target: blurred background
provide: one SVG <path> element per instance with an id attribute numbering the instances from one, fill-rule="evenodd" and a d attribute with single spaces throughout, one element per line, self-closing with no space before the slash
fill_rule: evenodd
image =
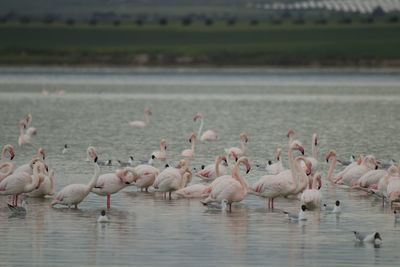
<path id="1" fill-rule="evenodd" d="M 34 0 L 0 0 L 0 65 L 47 65 L 184 66 L 331 66 L 400 67 L 400 0 Z"/>

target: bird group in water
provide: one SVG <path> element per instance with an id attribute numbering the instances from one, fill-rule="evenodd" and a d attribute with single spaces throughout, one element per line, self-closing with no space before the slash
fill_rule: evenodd
<path id="1" fill-rule="evenodd" d="M 180 160 L 173 166 L 166 164 L 168 142 L 166 138 L 160 138 L 160 148 L 152 152 L 148 161 L 135 165 L 133 156 L 126 162 L 118 160 L 120 168 L 113 172 L 101 173 L 100 166 L 112 166 L 112 160 L 100 161 L 95 147 L 89 146 L 86 151 L 87 159 L 93 166 L 93 176 L 87 184 L 70 184 L 56 191 L 55 182 L 55 171 L 46 164 L 44 149 L 33 144 L 33 140 L 38 131 L 30 126 L 32 119 L 31 113 L 24 117 L 18 123 L 20 133 L 18 139 L 18 146 L 33 146 L 37 152 L 27 163 L 17 167 L 12 161 L 15 155 L 14 147 L 10 144 L 4 146 L 1 152 L 0 171 L 0 195 L 10 195 L 8 206 L 12 212 L 26 213 L 25 200 L 23 205 L 19 205 L 19 197 L 51 197 L 50 207 L 61 205 L 75 208 L 91 193 L 106 197 L 106 208 L 111 209 L 111 195 L 129 186 L 136 186 L 140 191 L 161 192 L 166 199 L 191 198 L 199 198 L 203 205 L 221 204 L 225 210 L 232 213 L 232 204 L 242 201 L 250 194 L 265 199 L 267 209 L 275 209 L 275 200 L 282 198 L 294 198 L 300 201 L 299 213 L 292 213 L 285 211 L 290 221 L 298 222 L 307 220 L 305 210 L 324 210 L 329 213 L 338 214 L 342 212 L 342 202 L 337 200 L 332 207 L 322 203 L 323 198 L 321 190 L 323 183 L 345 186 L 350 190 L 359 189 L 382 198 L 383 204 L 387 201 L 390 205 L 400 200 L 400 177 L 399 166 L 393 162 L 385 169 L 380 169 L 381 163 L 372 155 L 363 155 L 353 156 L 349 162 L 339 161 L 335 150 L 329 150 L 324 156 L 329 165 L 326 177 L 322 177 L 317 150 L 318 142 L 317 133 L 312 133 L 312 155 L 305 156 L 305 150 L 292 128 L 287 131 L 287 146 L 288 164 L 287 168 L 283 163 L 281 154 L 285 146 L 275 148 L 275 162 L 270 160 L 262 167 L 265 174 L 252 184 L 248 183 L 244 176 L 252 170 L 252 164 L 248 146 L 249 138 L 246 132 L 239 133 L 239 146 L 221 149 L 222 153 L 216 156 L 212 164 L 202 166 L 197 170 L 189 165 L 196 156 L 196 142 L 219 141 L 219 136 L 215 131 L 209 130 L 203 132 L 204 114 L 196 113 L 193 118 L 195 122 L 200 120 L 200 126 L 197 133 L 191 133 L 188 138 L 191 147 L 182 151 Z M 367 235 L 354 230 L 355 239 L 359 242 L 371 242 L 378 245 L 383 241 L 378 231 Z M 152 111 L 147 107 L 144 111 L 144 121 L 130 121 L 129 126 L 144 128 L 149 125 Z M 109 222 L 109 218 L 103 210 L 97 222 Z M 61 154 L 67 154 L 71 147 L 65 144 Z M 343 169 L 335 173 L 337 163 L 344 165 Z M 399 214 L 394 210 L 395 221 L 400 221 Z M 194 181 L 193 176 L 199 177 L 198 181 Z M 242 173 L 241 166 L 244 166 L 245 173 Z"/>

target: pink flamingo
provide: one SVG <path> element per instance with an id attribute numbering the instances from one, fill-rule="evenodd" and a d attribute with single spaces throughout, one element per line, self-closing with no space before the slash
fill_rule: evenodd
<path id="1" fill-rule="evenodd" d="M 1 152 L 1 158 L 0 160 L 2 161 L 6 160 L 6 153 L 8 153 L 9 154 L 10 160 L 14 160 L 13 159 L 15 155 L 15 152 L 14 147 L 10 144 L 6 144 L 8 145 L 4 145 Z"/>
<path id="2" fill-rule="evenodd" d="M 36 161 L 33 166 L 33 176 L 25 172 L 15 173 L 12 174 L 0 182 L 0 195 L 15 195 L 13 205 L 17 207 L 18 201 L 18 196 L 23 193 L 28 193 L 34 190 L 39 188 L 43 180 L 43 176 L 41 173 L 41 166 L 42 162 Z"/>
<path id="3" fill-rule="evenodd" d="M 26 129 L 32 121 L 32 117 L 30 114 L 25 117 L 26 118 L 21 119 L 19 123 L 19 127 L 20 135 L 19 134 L 18 142 L 19 146 L 21 146 L 25 144 L 29 144 L 34 146 L 32 143 L 32 139 L 37 133 L 36 129 L 34 127 L 30 127 L 27 129 Z"/>
<path id="4" fill-rule="evenodd" d="M 14 148 L 11 144 L 7 144 L 2 148 L 0 162 L 0 181 L 1 181 L 5 178 L 13 173 L 15 167 L 13 163 L 11 162 L 5 161 L 6 159 L 6 153 L 8 153 L 11 161 L 13 159 L 15 155 Z"/>
<path id="5" fill-rule="evenodd" d="M 44 165 L 42 166 L 41 172 L 43 175 L 43 181 L 39 187 L 39 188 L 32 191 L 28 193 L 29 198 L 30 197 L 44 197 L 48 195 L 54 195 L 55 185 L 54 180 L 54 176 L 55 174 L 53 169 L 49 170 L 49 171 L 46 176 Z"/>
<path id="6" fill-rule="evenodd" d="M 299 160 L 305 160 L 303 157 L 295 159 L 293 153 L 295 150 L 299 150 L 304 155 L 304 149 L 302 145 L 299 141 L 295 140 L 291 144 L 288 151 L 289 166 L 291 168 L 276 175 L 268 175 L 261 177 L 261 179 L 251 186 L 251 191 L 262 197 L 268 199 L 268 208 L 274 209 L 274 198 L 281 196 L 287 196 L 291 194 L 295 191 L 299 191 L 299 180 L 306 180 L 308 184 L 307 173 L 308 175 L 311 167 L 310 163 L 306 164 L 307 168 L 308 168 L 306 172 L 304 170 L 298 163 Z"/>
<path id="7" fill-rule="evenodd" d="M 317 134 L 315 133 L 313 133 L 312 138 L 312 157 L 307 157 L 307 161 L 308 159 L 311 163 L 312 164 L 311 175 L 314 175 L 316 172 L 318 168 L 317 151 L 317 147 L 318 143 Z M 310 187 L 313 182 L 314 181 L 310 180 Z"/>
<path id="8" fill-rule="evenodd" d="M 337 180 L 336 183 L 340 184 L 344 184 L 350 186 L 354 184 L 360 177 L 369 171 L 377 168 L 378 167 L 377 162 L 374 156 L 370 155 L 368 155 L 362 160 L 361 164 L 356 166 L 352 168 L 343 175 L 341 179 Z"/>
<path id="9" fill-rule="evenodd" d="M 200 127 L 199 127 L 197 136 L 200 137 L 200 141 L 214 141 L 218 140 L 218 136 L 217 133 L 211 130 L 207 130 L 202 134 L 201 134 L 203 127 L 204 122 L 203 120 L 204 118 L 202 113 L 199 112 L 194 115 L 193 120 L 195 121 L 199 119 L 200 119 Z"/>
<path id="10" fill-rule="evenodd" d="M 209 185 L 203 184 L 197 183 L 199 184 L 194 184 L 180 189 L 176 191 L 175 190 L 175 194 L 179 197 L 186 198 L 200 198 L 207 197 L 208 195 L 204 193 L 204 192 Z"/>
<path id="11" fill-rule="evenodd" d="M 160 141 L 160 149 L 159 151 L 155 151 L 151 154 L 151 158 L 154 159 L 156 159 L 161 161 L 165 161 L 166 159 L 166 155 L 167 143 L 166 139 L 162 138 Z"/>
<path id="12" fill-rule="evenodd" d="M 94 174 L 92 178 L 88 184 L 72 184 L 68 185 L 60 190 L 55 196 L 52 201 L 50 205 L 52 207 L 58 204 L 65 205 L 69 208 L 73 205 L 75 205 L 75 208 L 78 208 L 78 204 L 80 204 L 87 196 L 95 185 L 100 175 L 100 169 L 97 163 L 97 157 L 94 160 Z"/>
<path id="13" fill-rule="evenodd" d="M 284 171 L 284 169 L 281 158 L 281 148 L 279 147 L 277 147 L 275 153 L 275 157 L 277 161 L 278 162 L 273 163 L 270 161 L 268 161 L 268 164 L 265 169 L 269 175 L 275 175 L 283 171 Z"/>
<path id="14" fill-rule="evenodd" d="M 26 172 L 31 175 L 33 174 L 33 167 L 32 169 L 33 164 L 37 161 L 41 161 L 45 159 L 45 153 L 43 149 L 44 148 L 38 148 L 37 152 L 30 162 L 26 164 L 24 164 L 18 167 L 14 170 L 14 173 L 25 172 Z M 46 163 L 45 166 L 46 167 L 47 167 Z"/>
<path id="15" fill-rule="evenodd" d="M 201 202 L 205 205 L 215 202 L 220 203 L 227 203 L 230 212 L 232 209 L 232 202 L 239 202 L 244 199 L 248 191 L 248 187 L 247 183 L 244 179 L 239 173 L 239 164 L 244 164 L 246 167 L 246 174 L 250 171 L 251 167 L 250 163 L 247 157 L 240 157 L 232 170 L 232 175 L 222 179 L 212 187 L 209 196 Z M 221 178 L 225 176 L 219 177 Z"/>
<path id="16" fill-rule="evenodd" d="M 196 173 L 196 177 L 197 176 L 206 181 L 210 181 L 214 180 L 218 177 L 223 175 L 227 175 L 230 171 L 228 166 L 220 163 L 223 161 L 227 164 L 227 160 L 225 156 L 217 156 L 215 159 L 214 164 L 206 165 L 203 169 Z"/>
<path id="17" fill-rule="evenodd" d="M 192 133 L 189 138 L 189 142 L 191 143 L 191 149 L 186 149 L 182 151 L 181 156 L 186 158 L 191 159 L 193 160 L 195 157 L 195 152 L 196 134 L 194 133 Z"/>
<path id="18" fill-rule="evenodd" d="M 149 124 L 150 120 L 150 116 L 152 115 L 152 111 L 148 108 L 145 108 L 144 111 L 144 121 L 137 120 L 129 122 L 129 125 L 133 127 L 142 128 L 146 127 Z"/>
<path id="19" fill-rule="evenodd" d="M 236 159 L 237 158 L 244 156 L 247 156 L 248 153 L 247 148 L 248 137 L 247 133 L 243 132 L 240 135 L 240 139 L 241 147 L 232 147 L 224 150 L 227 155 L 235 155 Z"/>
<path id="20" fill-rule="evenodd" d="M 87 156 L 86 161 L 93 161 L 97 156 L 97 152 L 95 148 L 96 147 L 90 146 L 87 149 Z"/>
<path id="21" fill-rule="evenodd" d="M 363 175 L 357 180 L 352 184 L 352 188 L 369 188 L 369 187 L 373 188 L 377 187 L 377 185 L 381 179 L 385 177 L 388 173 L 388 171 L 386 170 L 371 170 L 369 171 Z"/>
<path id="22" fill-rule="evenodd" d="M 156 168 L 150 165 L 145 164 L 141 164 L 133 168 L 131 167 L 127 167 L 124 169 L 131 170 L 133 174 L 134 173 L 135 173 L 134 178 L 132 185 L 134 185 L 142 191 L 143 191 L 144 188 L 146 192 L 148 192 L 148 188 L 154 183 L 155 179 L 159 174 L 160 173 L 159 169 Z"/>
<path id="23" fill-rule="evenodd" d="M 330 150 L 326 155 L 326 162 L 328 163 L 330 159 L 332 159 L 329 167 L 327 176 L 327 180 L 332 181 L 330 182 L 335 183 L 335 181 L 333 177 L 333 173 L 337 163 L 337 155 L 335 150 Z"/>
<path id="24" fill-rule="evenodd" d="M 132 183 L 136 174 L 133 170 L 124 169 L 120 169 L 113 173 L 109 173 L 105 174 L 99 176 L 94 186 L 90 191 L 98 195 L 107 197 L 107 209 L 110 209 L 110 195 L 118 192 L 124 188 Z"/>
<path id="25" fill-rule="evenodd" d="M 313 188 L 304 190 L 300 198 L 301 202 L 305 205 L 306 205 L 307 209 L 311 210 L 317 208 L 319 208 L 321 204 L 322 195 L 319 189 L 321 188 L 322 184 L 321 178 L 321 174 L 317 171 L 313 176 L 313 180 L 312 187 Z"/>
<path id="26" fill-rule="evenodd" d="M 346 165 L 345 169 L 339 172 L 335 175 L 334 182 L 342 180 L 344 175 L 352 169 L 357 166 L 360 165 L 364 158 L 364 155 L 359 155 L 356 160 L 347 166 Z"/>
<path id="27" fill-rule="evenodd" d="M 377 189 L 373 189 L 371 190 L 375 193 L 377 193 L 382 196 L 382 199 L 384 203 L 384 199 L 388 197 L 387 193 L 387 189 L 388 185 L 391 180 L 398 179 L 400 178 L 399 174 L 399 170 L 397 166 L 393 165 L 388 168 L 388 174 L 378 182 Z"/>
<path id="28" fill-rule="evenodd" d="M 172 199 L 171 195 L 173 191 L 175 191 L 184 187 L 189 183 L 191 179 L 191 175 L 182 176 L 184 173 L 188 172 L 188 168 L 186 160 L 181 160 L 178 165 L 177 168 L 173 167 L 168 167 L 163 170 L 156 178 L 153 184 L 154 189 L 159 192 L 169 193 L 169 199 Z"/>

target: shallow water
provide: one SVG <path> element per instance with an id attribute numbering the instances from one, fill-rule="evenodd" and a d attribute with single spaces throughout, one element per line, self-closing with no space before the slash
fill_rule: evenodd
<path id="1" fill-rule="evenodd" d="M 339 159 L 348 159 L 351 154 L 371 153 L 384 162 L 400 158 L 398 132 L 400 128 L 400 74 L 394 70 L 348 70 L 344 71 L 292 70 L 241 70 L 236 69 L 208 70 L 160 69 L 154 70 L 94 69 L 2 68 L 0 72 L 0 144 L 13 143 L 16 147 L 16 164 L 26 163 L 35 152 L 31 147 L 17 147 L 18 130 L 17 121 L 28 112 L 33 115 L 32 125 L 39 130 L 34 143 L 45 148 L 48 165 L 56 171 L 56 191 L 71 183 L 86 183 L 92 175 L 93 167 L 85 161 L 87 146 L 92 145 L 97 148 L 100 160 L 113 159 L 114 167 L 102 167 L 103 174 L 117 169 L 116 159 L 127 161 L 130 154 L 138 161 L 146 160 L 152 151 L 157 150 L 160 138 L 165 137 L 169 143 L 167 154 L 169 163 L 177 162 L 181 151 L 190 146 L 187 140 L 190 132 L 197 131 L 199 125 L 191 119 L 198 110 L 205 114 L 205 128 L 217 131 L 221 138 L 218 142 L 198 144 L 192 168 L 210 163 L 225 148 L 237 145 L 240 131 L 247 131 L 253 169 L 245 178 L 252 183 L 265 173 L 255 165 L 265 165 L 266 160 L 272 159 L 277 144 L 285 148 L 287 128 L 294 128 L 309 153 L 311 146 L 311 133 L 318 132 L 320 169 L 325 177 L 328 166 L 323 160 L 325 152 L 333 148 L 337 150 Z M 281 210 L 298 211 L 298 200 L 276 199 L 274 212 L 267 210 L 263 199 L 251 196 L 233 207 L 232 213 L 226 213 L 217 208 L 209 209 L 202 206 L 198 200 L 165 200 L 159 195 L 137 192 L 134 187 L 127 188 L 111 197 L 110 224 L 96 224 L 96 218 L 105 205 L 105 198 L 92 194 L 79 205 L 79 209 L 49 208 L 50 199 L 29 199 L 26 217 L 11 217 L 6 205 L 7 197 L 0 197 L 0 265 L 31 266 L 87 266 L 91 265 L 180 266 L 251 266 L 255 265 L 292 266 L 393 266 L 398 264 L 400 224 L 395 224 L 390 208 L 382 207 L 379 199 L 331 186 L 325 181 L 322 191 L 324 201 L 332 204 L 337 199 L 342 200 L 344 212 L 339 216 L 317 212 L 308 212 L 308 220 L 303 223 L 289 223 Z M 352 230 L 367 231 L 379 231 L 383 238 L 383 244 L 379 249 L 369 245 L 357 245 L 354 241 Z M 153 114 L 150 125 L 144 129 L 133 129 L 127 124 L 130 120 L 141 119 L 144 107 L 151 107 Z M 71 146 L 67 154 L 60 153 L 64 144 Z M 60 97 L 54 93 L 63 89 L 66 93 Z M 43 88 L 51 93 L 47 96 L 41 94 Z"/>

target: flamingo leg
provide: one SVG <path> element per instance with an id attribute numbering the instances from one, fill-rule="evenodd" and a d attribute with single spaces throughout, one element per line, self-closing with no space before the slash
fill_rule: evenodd
<path id="1" fill-rule="evenodd" d="M 227 204 L 229 205 L 229 211 L 232 212 L 232 203 Z"/>
<path id="2" fill-rule="evenodd" d="M 78 205 L 76 203 L 75 205 L 75 209 L 78 209 Z"/>
<path id="3" fill-rule="evenodd" d="M 271 201 L 271 209 L 274 209 L 274 198 L 272 198 Z"/>
<path id="4" fill-rule="evenodd" d="M 18 195 L 15 195 L 15 204 L 13 205 L 18 206 Z"/>
<path id="5" fill-rule="evenodd" d="M 172 192 L 173 191 L 169 191 L 169 200 L 173 199 L 172 198 L 171 196 Z"/>
<path id="6" fill-rule="evenodd" d="M 110 195 L 108 192 L 107 197 L 107 209 L 110 209 Z"/>

